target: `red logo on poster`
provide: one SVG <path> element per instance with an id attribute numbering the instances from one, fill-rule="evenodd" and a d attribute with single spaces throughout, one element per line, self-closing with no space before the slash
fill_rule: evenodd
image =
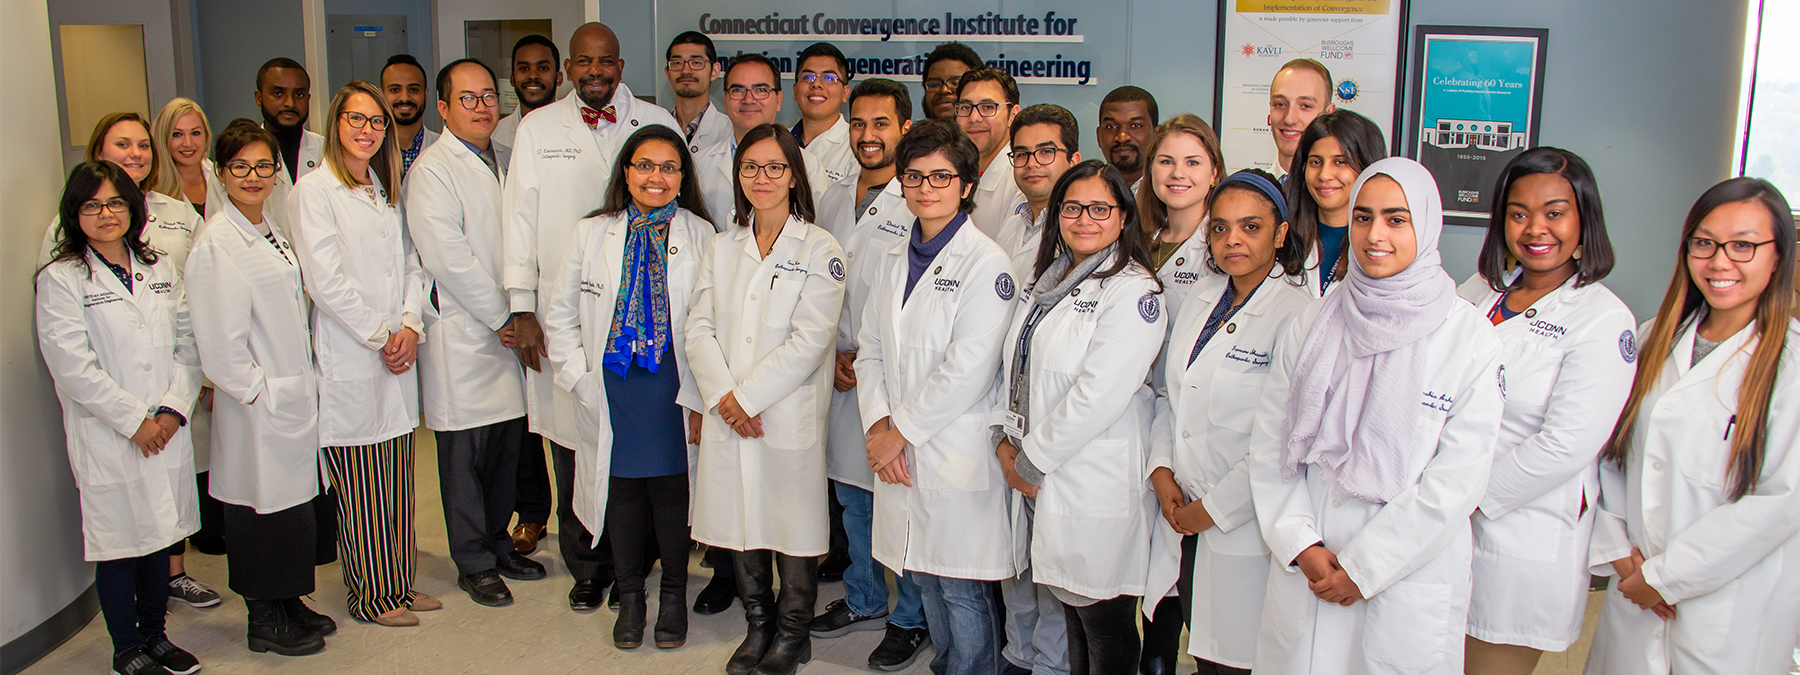
<path id="1" fill-rule="evenodd" d="M 1254 45 L 1247 43 L 1240 48 L 1240 50 L 1243 56 L 1250 57 L 1254 55 L 1256 51 L 1256 49 Z"/>

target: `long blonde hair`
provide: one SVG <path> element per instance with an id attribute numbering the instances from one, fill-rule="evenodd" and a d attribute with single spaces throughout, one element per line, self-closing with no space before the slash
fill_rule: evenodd
<path id="1" fill-rule="evenodd" d="M 199 117 L 202 130 L 206 135 L 201 147 L 203 159 L 209 149 L 213 135 L 205 113 L 194 100 L 178 97 L 169 101 L 157 115 L 149 130 L 155 154 L 154 168 L 147 188 L 178 200 L 183 199 L 185 195 L 183 183 L 175 162 L 169 139 L 177 122 L 188 114 L 193 114 Z"/>
<path id="2" fill-rule="evenodd" d="M 386 194 L 386 201 L 391 206 L 398 205 L 401 167 L 398 157 L 399 153 L 394 133 L 394 112 L 377 85 L 357 78 L 340 87 L 334 95 L 327 116 L 326 147 L 324 153 L 325 164 L 336 178 L 345 186 L 355 188 L 361 185 L 359 177 L 352 175 L 344 162 L 342 141 L 338 131 L 338 123 L 352 95 L 364 94 L 375 102 L 389 121 L 389 127 L 384 130 L 380 148 L 369 160 L 369 166 Z"/>

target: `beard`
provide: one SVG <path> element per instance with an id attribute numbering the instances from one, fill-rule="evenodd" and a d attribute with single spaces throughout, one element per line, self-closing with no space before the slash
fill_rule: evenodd
<path id="1" fill-rule="evenodd" d="M 307 110 L 303 108 L 300 112 L 299 122 L 291 126 L 279 123 L 279 116 L 272 114 L 266 109 L 262 109 L 262 117 L 265 128 L 273 132 L 291 132 L 303 128 L 308 120 L 309 115 Z"/>
<path id="2" fill-rule="evenodd" d="M 855 153 L 857 163 L 864 170 L 873 171 L 883 169 L 893 164 L 896 158 L 896 154 L 888 148 L 884 146 L 882 155 L 873 163 L 864 162 L 860 153 Z"/>
<path id="3" fill-rule="evenodd" d="M 1137 146 L 1133 144 L 1120 144 L 1107 151 L 1107 160 L 1124 173 L 1129 173 L 1137 171 L 1142 168 L 1142 158 Z M 1129 150 L 1129 156 L 1122 158 L 1118 155 L 1120 150 Z"/>
<path id="4" fill-rule="evenodd" d="M 424 116 L 424 106 L 414 106 L 413 113 L 409 116 L 405 116 L 396 109 L 395 113 L 394 122 L 396 126 L 410 126 L 420 122 Z"/>
<path id="5" fill-rule="evenodd" d="M 581 78 L 577 83 L 577 93 L 583 103 L 594 110 L 601 110 L 611 102 L 616 92 L 617 81 L 608 77 L 595 75 Z M 586 87 L 593 84 L 599 84 L 605 87 L 596 100 L 589 98 Z"/>

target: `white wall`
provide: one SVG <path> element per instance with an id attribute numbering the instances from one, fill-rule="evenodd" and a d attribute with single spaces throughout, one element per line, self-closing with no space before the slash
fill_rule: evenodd
<path id="1" fill-rule="evenodd" d="M 60 62 L 60 39 L 56 27 L 61 24 L 143 24 L 145 61 L 150 108 L 147 113 L 152 116 L 170 99 L 178 95 L 175 59 L 176 51 L 171 6 L 168 2 L 155 2 L 140 0 L 57 0 L 48 4 L 48 24 L 52 63 Z M 64 128 L 62 150 L 65 160 L 78 159 L 84 148 L 71 147 L 77 144 L 85 146 L 88 130 L 81 130 L 78 138 L 68 138 Z M 7 22 L 29 23 L 34 26 L 46 24 L 20 21 L 17 17 L 7 15 Z M 61 101 L 61 84 L 57 81 L 55 101 Z"/>

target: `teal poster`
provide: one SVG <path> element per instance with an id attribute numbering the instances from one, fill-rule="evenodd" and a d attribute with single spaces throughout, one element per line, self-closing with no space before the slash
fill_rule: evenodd
<path id="1" fill-rule="evenodd" d="M 1532 35 L 1432 34 L 1422 30 L 1414 131 L 1416 157 L 1437 178 L 1446 216 L 1461 224 L 1484 225 L 1491 211 L 1495 183 L 1506 163 L 1536 142 L 1536 121 L 1541 104 L 1544 31 L 1529 31 Z"/>

